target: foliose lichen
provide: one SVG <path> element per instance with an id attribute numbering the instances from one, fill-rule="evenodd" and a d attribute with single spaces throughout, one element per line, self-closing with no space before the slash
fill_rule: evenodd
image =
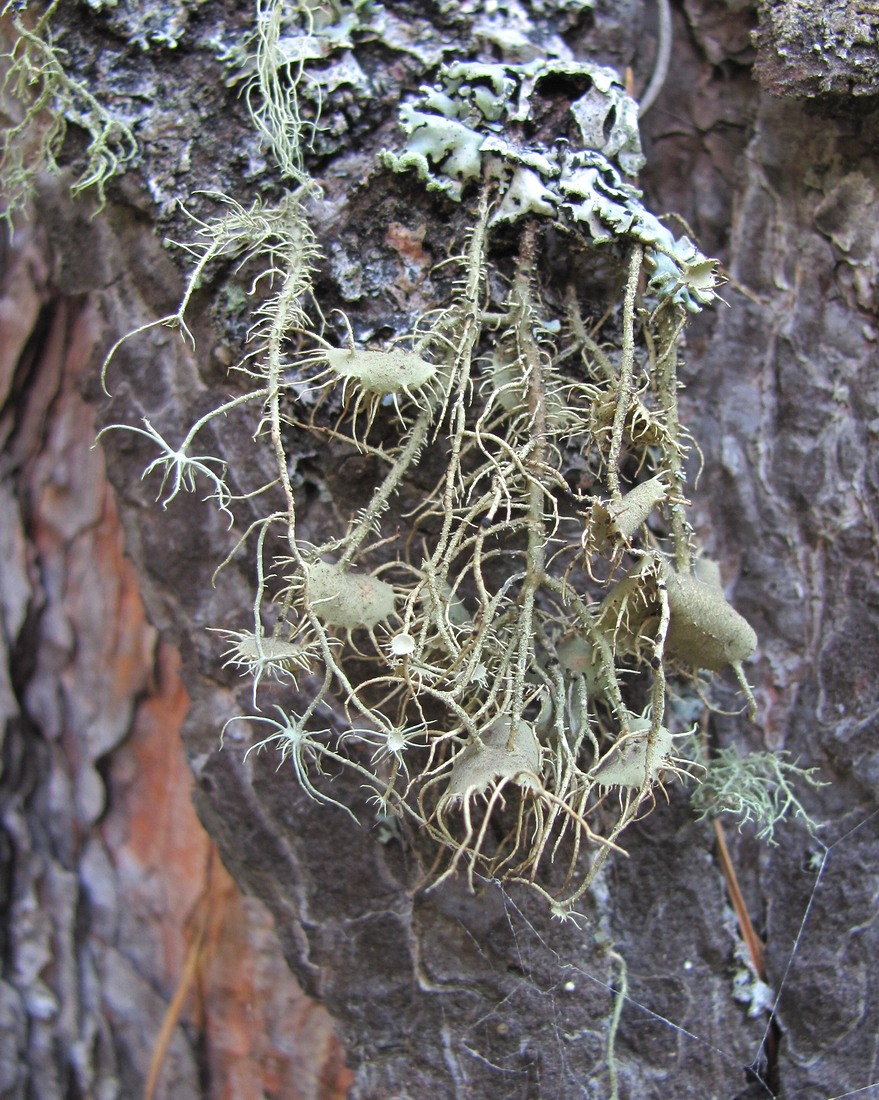
<path id="1" fill-rule="evenodd" d="M 489 224 L 519 221 L 532 215 L 553 219 L 585 236 L 594 245 L 628 241 L 642 244 L 651 273 L 649 287 L 661 299 L 670 298 L 693 313 L 717 299 L 715 261 L 704 256 L 687 236 L 677 237 L 643 206 L 642 192 L 623 178 L 635 176 L 644 163 L 639 137 L 637 104 L 625 91 L 612 70 L 587 62 L 539 59 L 525 64 L 458 62 L 442 67 L 437 84 L 422 88 L 419 98 L 402 106 L 399 119 L 408 139 L 403 153 L 385 152 L 384 162 L 395 171 L 415 171 L 426 186 L 460 202 L 466 187 L 490 176 L 498 181 L 499 202 Z M 569 102 L 563 130 L 548 141 L 530 138 L 540 126 L 543 88 L 560 84 L 587 88 Z"/>

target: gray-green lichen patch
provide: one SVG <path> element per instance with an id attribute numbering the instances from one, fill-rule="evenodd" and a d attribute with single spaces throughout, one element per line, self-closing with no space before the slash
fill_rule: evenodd
<path id="1" fill-rule="evenodd" d="M 671 615 L 666 647 L 669 655 L 693 667 L 716 671 L 728 665 L 743 661 L 753 654 L 757 645 L 757 637 L 752 627 L 728 602 L 720 589 L 699 580 L 695 577 L 679 574 L 668 568 L 665 577 Z"/>
<path id="2" fill-rule="evenodd" d="M 541 749 L 533 728 L 529 723 L 519 719 L 514 725 L 509 718 L 497 720 L 481 739 L 467 746 L 456 758 L 444 797 L 447 802 L 465 800 L 476 794 L 483 794 L 493 785 L 505 780 L 536 782 L 540 771 Z"/>
<path id="3" fill-rule="evenodd" d="M 418 99 L 401 107 L 399 119 L 408 139 L 401 153 L 384 152 L 384 162 L 396 172 L 414 171 L 427 186 L 459 202 L 468 186 L 486 176 L 497 179 L 500 199 L 491 224 L 514 222 L 529 215 L 552 218 L 586 236 L 592 244 L 607 244 L 624 238 L 642 244 L 651 273 L 649 288 L 659 299 L 671 299 L 693 313 L 716 298 L 715 262 L 704 256 L 686 236 L 678 238 L 641 204 L 642 193 L 622 177 L 635 175 L 643 165 L 638 126 L 637 104 L 627 95 L 612 70 L 584 62 L 539 59 L 526 64 L 456 62 L 442 68 L 437 85 L 422 88 Z M 545 110 L 544 87 L 556 90 L 560 84 L 570 90 L 571 99 L 560 132 L 538 137 Z"/>
<path id="4" fill-rule="evenodd" d="M 116 34 L 145 51 L 155 48 L 164 49 L 177 49 L 188 30 L 193 8 L 199 6 L 188 0 L 164 0 L 160 3 L 147 1 L 136 5 L 124 4 L 120 6 L 117 0 L 86 0 L 88 7 L 102 15 L 108 27 Z"/>

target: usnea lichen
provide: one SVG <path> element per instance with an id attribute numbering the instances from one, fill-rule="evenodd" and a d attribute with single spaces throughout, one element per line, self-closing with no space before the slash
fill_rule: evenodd
<path id="1" fill-rule="evenodd" d="M 316 25 L 314 7 L 261 0 L 249 53 L 247 101 L 258 130 L 275 155 L 282 195 L 274 204 L 217 196 L 218 215 L 195 221 L 194 266 L 178 311 L 158 321 L 186 335 L 191 298 L 217 260 L 247 264 L 262 294 L 237 376 L 250 386 L 204 415 L 175 444 L 149 422 L 128 428 L 160 449 L 146 469 L 161 476 L 160 497 L 166 507 L 182 492 L 206 491 L 228 519 L 248 519 L 237 548 L 254 546 L 255 593 L 248 620 L 223 625 L 222 660 L 249 680 L 255 712 L 231 721 L 265 729 L 309 797 L 342 806 L 328 773 L 344 767 L 369 786 L 380 814 L 398 816 L 440 849 L 434 880 L 457 871 L 532 883 L 561 915 L 570 912 L 630 823 L 651 810 L 666 780 L 700 769 L 676 749 L 686 730 L 674 727 L 670 696 L 701 693 L 700 671 L 735 670 L 749 707 L 754 705 L 741 666 L 757 646 L 753 630 L 728 602 L 714 572 L 699 561 L 686 511 L 688 436 L 678 417 L 680 343 L 687 316 L 716 300 L 716 265 L 647 210 L 630 178 L 642 164 L 635 106 L 609 69 L 550 58 L 521 65 L 467 61 L 453 63 L 401 110 L 401 144 L 384 155 L 387 187 L 427 186 L 468 224 L 464 246 L 429 276 L 433 301 L 416 319 L 389 318 L 397 337 L 382 344 L 356 341 L 356 316 L 333 327 L 312 280 L 320 256 L 308 213 L 318 188 L 307 172 L 303 148 L 309 129 L 298 96 L 311 53 L 351 47 L 356 20 L 342 36 Z M 349 520 L 317 546 L 301 537 L 290 451 L 292 423 L 336 449 L 366 455 L 381 473 Z M 251 415 L 255 446 L 268 446 L 276 467 L 271 482 L 251 484 L 243 468 L 231 480 L 225 463 L 197 450 L 197 436 L 208 423 L 232 415 Z M 406 531 L 390 510 L 406 489 Z"/>
<path id="2" fill-rule="evenodd" d="M 1 216 L 11 229 L 16 213 L 26 207 L 35 190 L 36 179 L 41 171 L 60 172 L 59 159 L 70 123 L 81 128 L 87 136 L 85 163 L 70 188 L 74 196 L 92 187 L 96 191 L 99 209 L 105 205 L 105 186 L 137 153 L 137 141 L 128 123 L 106 109 L 82 81 L 74 78 L 64 65 L 64 48 L 54 39 L 50 23 L 60 0 L 52 0 L 41 14 L 29 22 L 25 4 L 15 4 L 10 0 L 0 10 L 0 16 L 10 17 L 14 38 L 11 50 L 4 58 L 3 92 L 17 101 L 21 118 L 3 131 L 0 141 L 0 182 L 4 204 Z"/>
<path id="3" fill-rule="evenodd" d="M 791 762 L 787 752 L 754 752 L 744 758 L 732 747 L 720 750 L 705 778 L 693 794 L 693 804 L 701 819 L 728 814 L 738 821 L 740 830 L 747 822 L 756 825 L 758 838 L 775 845 L 775 829 L 783 821 L 792 818 L 801 822 L 813 834 L 819 827 L 800 801 L 796 787 L 816 789 L 824 785 L 818 777 L 818 768 L 801 768 L 797 761 Z"/>

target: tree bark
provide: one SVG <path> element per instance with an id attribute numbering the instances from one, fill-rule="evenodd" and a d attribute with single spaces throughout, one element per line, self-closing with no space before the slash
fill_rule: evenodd
<path id="1" fill-rule="evenodd" d="M 378 832 L 356 778 L 334 777 L 333 793 L 362 823 L 307 799 L 288 770 L 221 732 L 229 717 L 253 709 L 206 628 L 239 624 L 253 600 L 249 564 L 235 560 L 212 586 L 212 574 L 238 537 L 208 504 L 179 497 L 162 513 L 140 475 L 151 456 L 134 436 L 112 431 L 91 451 L 97 426 L 148 417 L 180 431 L 234 388 L 225 368 L 241 356 L 245 329 L 221 270 L 192 299 L 196 351 L 162 328 L 124 344 L 110 367 L 111 403 L 100 393 L 99 365 L 114 339 L 177 308 L 184 272 L 159 242 L 192 234 L 177 205 L 198 188 L 251 198 L 276 184 L 221 55 L 252 22 L 249 3 L 164 3 L 138 10 L 64 5 L 55 15 L 72 65 L 98 96 L 135 118 L 140 155 L 98 213 L 47 178 L 27 226 L 6 247 L 0 376 L 3 477 L 0 505 L 2 640 L 4 957 L 0 1093 L 11 1096 L 135 1096 L 143 1087 L 168 1003 L 199 949 L 199 994 L 171 1035 L 159 1095 L 327 1097 L 348 1086 L 328 1029 L 275 961 L 280 950 L 305 994 L 323 1003 L 342 1039 L 356 1100 L 409 1096 L 541 1098 L 610 1096 L 607 1037 L 624 957 L 629 979 L 613 1055 L 621 1098 L 835 1097 L 876 1086 L 879 1006 L 875 979 L 879 668 L 876 326 L 877 198 L 876 18 L 808 4 L 762 4 L 754 50 L 752 6 L 691 0 L 674 10 L 672 64 L 658 101 L 643 123 L 650 207 L 683 215 L 706 253 L 719 256 L 729 276 L 723 306 L 700 315 L 689 331 L 681 407 L 705 461 L 694 499 L 694 526 L 761 642 L 750 668 L 760 718 L 712 717 L 719 743 L 782 750 L 820 768 L 828 786 L 802 796 L 824 827 L 817 841 L 796 826 L 782 827 L 773 849 L 735 831 L 726 836 L 750 914 L 764 942 L 768 984 L 781 995 L 775 1014 L 749 1013 L 735 995 L 742 950 L 708 825 L 696 823 L 680 788 L 624 837 L 628 856 L 612 859 L 583 905 L 586 922 L 559 924 L 527 889 L 488 886 L 473 896 L 460 879 L 426 892 L 413 845 Z M 577 13 L 561 3 L 476 17 L 477 5 L 401 5 L 351 52 L 360 68 L 327 102 L 311 168 L 325 191 L 314 212 L 322 253 L 319 289 L 373 331 L 430 302 L 428 272 L 465 233 L 459 210 L 377 165 L 379 149 L 399 147 L 396 107 L 446 59 L 496 51 L 513 25 L 533 44 L 559 33 L 576 56 L 615 66 L 643 89 L 650 72 L 654 8 L 634 1 Z M 356 506 L 369 463 L 301 439 L 304 530 L 322 535 Z M 230 465 L 253 453 L 248 428 L 229 419 L 208 442 Z M 820 52 L 813 51 L 803 15 L 825 20 Z M 200 831 L 189 806 L 190 769 L 196 809 L 210 839 Z M 211 856 L 214 845 L 243 897 Z"/>
<path id="2" fill-rule="evenodd" d="M 46 266 L 50 248 L 39 226 L 22 226 L 5 246 L 0 301 L 2 483 L 0 494 L 0 691 L 2 844 L 3 970 L 0 987 L 0 1094 L 5 1098 L 142 1097 L 152 1065 L 158 1068 L 153 1097 L 242 1099 L 263 1092 L 310 1100 L 343 1096 L 348 1079 L 329 1018 L 304 995 L 286 969 L 271 915 L 256 897 L 244 897 L 223 867 L 191 804 L 192 777 L 179 735 L 190 701 L 179 675 L 180 653 L 146 620 L 135 563 L 125 555 L 122 528 L 101 453 L 93 448 L 97 421 L 79 391 L 92 378 L 104 330 L 94 298 L 57 283 Z"/>

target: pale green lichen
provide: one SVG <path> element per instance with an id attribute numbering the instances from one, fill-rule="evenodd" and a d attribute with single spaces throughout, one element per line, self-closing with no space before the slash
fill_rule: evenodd
<path id="1" fill-rule="evenodd" d="M 213 42 L 219 59 L 227 68 L 227 83 L 232 86 L 243 84 L 251 101 L 252 116 L 285 177 L 294 178 L 301 171 L 300 152 L 326 140 L 328 133 L 319 122 L 325 100 L 341 89 L 349 89 L 364 99 L 371 94 L 369 78 L 358 62 L 354 49 L 356 37 L 374 33 L 373 28 L 385 22 L 385 8 L 371 0 L 350 0 L 346 2 L 293 2 L 278 4 L 271 0 L 256 0 L 256 27 L 251 35 L 233 34 Z"/>
<path id="2" fill-rule="evenodd" d="M 40 172 L 60 173 L 60 159 L 70 123 L 86 132 L 85 164 L 70 187 L 74 196 L 92 187 L 97 194 L 99 210 L 106 202 L 105 188 L 109 180 L 123 171 L 137 153 L 137 143 L 131 127 L 117 114 L 112 112 L 93 95 L 84 82 L 71 75 L 64 65 L 64 50 L 52 34 L 51 20 L 60 0 L 53 0 L 38 18 L 30 20 L 27 10 L 18 10 L 10 17 L 15 40 L 4 60 L 3 93 L 18 101 L 21 118 L 0 137 L 0 187 L 4 202 L 1 215 L 12 228 L 14 215 L 29 204 Z M 6 16 L 21 6 L 8 2 L 0 14 Z"/>
<path id="3" fill-rule="evenodd" d="M 609 71 L 581 63 L 541 60 L 522 65 L 457 62 L 400 113 L 407 147 L 384 161 L 455 200 L 475 199 L 463 248 L 420 288 L 435 294 L 411 326 L 384 345 L 355 340 L 358 318 L 331 326 L 311 279 L 318 249 L 307 215 L 316 191 L 303 151 L 311 131 L 299 107 L 311 53 L 356 38 L 348 23 L 333 31 L 312 6 L 260 0 L 248 100 L 257 128 L 276 158 L 284 197 L 272 207 L 222 200 L 219 216 L 198 221 L 191 276 L 178 311 L 162 320 L 185 334 L 191 297 L 217 259 L 250 263 L 269 292 L 256 307 L 250 345 L 237 367 L 251 389 L 199 418 L 176 448 L 150 426 L 132 429 L 161 450 L 150 466 L 165 476 L 163 502 L 204 485 L 227 515 L 258 509 L 229 558 L 253 540 L 256 586 L 247 627 L 226 632 L 225 661 L 250 679 L 256 713 L 239 719 L 264 726 L 309 797 L 332 802 L 319 779 L 325 765 L 348 769 L 371 789 L 381 815 L 408 819 L 448 851 L 439 879 L 457 869 L 535 884 L 565 916 L 590 883 L 628 825 L 652 808 L 666 778 L 693 776 L 699 766 L 677 756 L 682 695 L 700 697 L 699 671 L 735 666 L 748 703 L 752 701 L 740 666 L 757 641 L 705 569 L 698 580 L 685 494 L 688 438 L 677 417 L 679 347 L 686 314 L 715 298 L 713 264 L 648 213 L 623 175 L 641 165 L 634 107 Z M 344 454 L 366 456 L 377 474 L 357 507 L 315 546 L 301 538 L 288 424 Z M 213 420 L 250 410 L 253 439 L 268 443 L 274 471 L 267 481 L 261 463 L 236 469 L 234 495 L 223 463 L 192 453 L 197 433 Z M 598 305 L 570 274 L 559 275 L 543 254 L 549 230 L 588 258 L 607 253 L 616 261 L 609 300 Z M 556 860 L 563 866 L 551 894 L 536 878 Z M 533 138 L 544 119 L 564 115 L 563 131 Z M 264 696 L 282 699 L 277 720 L 257 713 Z M 324 728 L 327 710 L 351 727 L 337 737 Z M 588 846 L 592 864 L 581 876 L 578 856 Z M 570 470 L 582 472 L 583 485 L 572 488 Z"/>
<path id="4" fill-rule="evenodd" d="M 821 826 L 804 807 L 797 794 L 797 788 L 808 787 L 815 789 L 825 785 L 818 777 L 817 768 L 801 768 L 798 761 L 791 762 L 787 752 L 754 752 L 744 756 L 734 746 L 720 750 L 710 762 L 702 783 L 692 792 L 691 801 L 701 820 L 728 814 L 737 820 L 740 829 L 750 822 L 756 827 L 758 838 L 775 845 L 775 828 L 785 820 L 797 820 L 813 833 Z"/>
<path id="5" fill-rule="evenodd" d="M 671 299 L 693 313 L 717 299 L 715 261 L 704 256 L 686 236 L 677 238 L 643 206 L 641 191 L 623 180 L 619 172 L 633 176 L 644 163 L 637 126 L 637 105 L 626 93 L 611 70 L 590 63 L 540 59 L 526 64 L 458 62 L 443 67 L 436 86 L 422 88 L 419 100 L 402 106 L 399 119 L 408 139 L 402 153 L 385 152 L 384 162 L 396 172 L 414 170 L 425 184 L 459 202 L 468 186 L 488 175 L 499 180 L 500 205 L 492 217 L 493 224 L 518 221 L 533 215 L 552 218 L 586 236 L 592 244 L 638 242 L 645 247 L 645 259 L 652 272 L 648 285 L 659 300 Z M 534 146 L 522 135 L 539 122 L 538 104 L 542 85 L 561 81 L 588 88 L 569 104 L 570 134 Z"/>

